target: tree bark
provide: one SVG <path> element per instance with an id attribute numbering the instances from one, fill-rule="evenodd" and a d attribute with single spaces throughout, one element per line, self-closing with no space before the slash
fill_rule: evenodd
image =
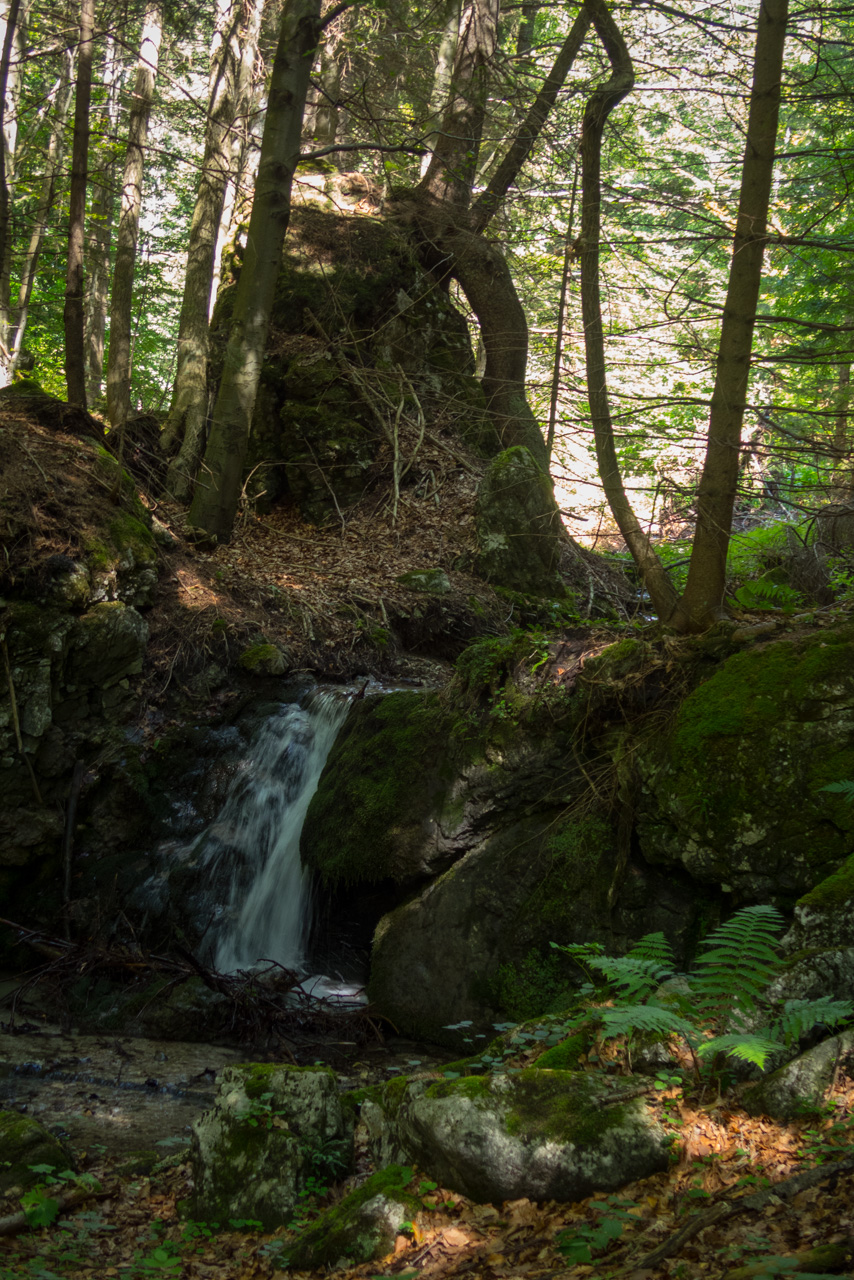
<path id="1" fill-rule="evenodd" d="M 106 325 L 109 300 L 110 256 L 115 208 L 114 192 L 116 161 L 112 139 L 117 132 L 119 115 L 120 61 L 117 41 L 108 36 L 103 62 L 103 84 L 106 95 L 101 153 L 93 178 L 89 225 L 88 270 L 84 326 L 87 398 L 90 405 L 101 399 Z"/>
<path id="2" fill-rule="evenodd" d="M 678 597 L 665 569 L 640 525 L 624 487 L 616 452 L 607 383 L 607 371 L 601 307 L 599 262 L 601 211 L 601 150 L 604 127 L 609 115 L 634 86 L 634 72 L 627 46 L 603 0 L 585 0 L 586 8 L 610 61 L 612 73 L 608 81 L 594 90 L 586 105 L 582 125 L 582 199 L 580 249 L 582 315 L 584 328 L 587 386 L 600 477 L 611 512 L 639 570 L 659 618 L 666 623 L 675 609 Z"/>
<path id="3" fill-rule="evenodd" d="M 74 126 L 72 149 L 72 167 L 69 203 L 69 224 L 65 302 L 64 307 L 65 367 L 68 401 L 86 407 L 83 297 L 85 214 L 92 77 L 94 14 L 94 0 L 81 0 Z"/>
<path id="4" fill-rule="evenodd" d="M 17 132 L 17 112 L 21 75 L 17 57 L 13 57 L 13 46 L 20 47 L 22 31 L 26 18 L 21 0 L 9 0 L 0 27 L 2 34 L 2 51 L 0 55 L 0 367 L 2 374 L 0 381 L 4 385 L 11 381 L 13 361 L 11 349 L 11 230 L 10 225 L 11 189 Z"/>
<path id="5" fill-rule="evenodd" d="M 144 20 L 129 123 L 110 311 L 110 334 L 106 381 L 108 416 L 113 430 L 123 430 L 130 407 L 132 360 L 131 342 L 133 286 L 142 199 L 145 151 L 162 35 L 162 18 L 160 4 L 156 2 L 148 8 Z"/>
<path id="6" fill-rule="evenodd" d="M 13 375 L 20 360 L 28 317 L 29 305 L 49 216 L 55 197 L 56 183 L 63 157 L 63 137 L 73 92 L 71 51 L 67 48 L 63 55 L 62 67 L 55 95 L 50 134 L 45 160 L 45 171 L 39 196 L 29 243 L 22 267 L 13 327 L 10 334 L 9 347 L 11 358 L 10 370 Z"/>
<path id="7" fill-rule="evenodd" d="M 167 473 L 166 487 L 179 501 L 187 501 L 204 448 L 204 434 L 208 405 L 207 371 L 208 365 L 208 323 L 216 247 L 233 157 L 233 130 L 249 102 L 239 100 L 241 87 L 248 98 L 248 85 L 241 85 L 240 69 L 245 55 L 254 58 L 263 0 L 257 0 L 253 13 L 241 0 L 221 0 L 211 55 L 212 64 L 205 148 L 201 177 L 189 235 L 187 264 L 179 325 L 177 367 L 169 418 L 161 444 L 167 454 L 181 446 Z"/>
<path id="8" fill-rule="evenodd" d="M 681 628 L 699 630 L 710 626 L 722 613 L 726 579 L 726 562 L 738 477 L 739 451 L 750 369 L 753 333 L 762 275 L 778 125 L 784 47 L 788 15 L 788 0 L 760 0 L 746 143 L 733 250 L 718 352 L 705 460 L 698 490 L 698 514 L 687 580 L 676 621 Z"/>
<path id="9" fill-rule="evenodd" d="M 437 202 L 453 205 L 460 209 L 468 209 L 476 173 L 486 107 L 488 68 L 495 50 L 498 20 L 498 0 L 465 0 L 460 19 L 460 30 L 454 62 L 449 99 L 429 163 L 417 190 Z"/>
<path id="10" fill-rule="evenodd" d="M 290 198 L 294 172 L 298 161 L 302 123 L 313 60 L 320 34 L 320 0 L 285 0 L 273 69 L 257 181 L 226 359 L 203 466 L 190 511 L 190 524 L 221 540 L 229 539 L 240 496 L 244 461 L 290 211 Z"/>
<path id="11" fill-rule="evenodd" d="M 421 178 L 425 176 L 430 165 L 439 136 L 439 126 L 450 94 L 454 63 L 460 32 L 461 0 L 446 0 L 444 12 L 444 23 L 437 56 L 437 60 L 429 106 L 429 118 L 431 129 L 424 141 L 427 149 L 421 163 Z"/>
<path id="12" fill-rule="evenodd" d="M 501 204 L 531 152 L 582 45 L 590 25 L 590 15 L 584 6 L 578 14 L 553 66 L 537 97 L 518 130 L 510 146 L 486 188 L 472 206 L 472 229 L 482 233 Z"/>

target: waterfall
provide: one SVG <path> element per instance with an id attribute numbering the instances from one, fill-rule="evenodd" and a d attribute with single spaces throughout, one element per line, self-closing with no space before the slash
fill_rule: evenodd
<path id="1" fill-rule="evenodd" d="M 299 843 L 303 821 L 327 758 L 349 706 L 349 698 L 337 693 L 319 692 L 305 705 L 285 705 L 266 721 L 231 786 L 222 810 L 197 844 L 212 881 L 224 885 L 210 938 L 215 939 L 215 965 L 222 973 L 250 967 L 265 959 L 274 960 L 291 969 L 303 969 L 309 922 L 308 883 L 300 862 Z"/>

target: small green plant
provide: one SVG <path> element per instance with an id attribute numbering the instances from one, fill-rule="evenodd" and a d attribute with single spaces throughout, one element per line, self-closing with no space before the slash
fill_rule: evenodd
<path id="1" fill-rule="evenodd" d="M 628 1210 L 629 1206 L 634 1207 L 634 1202 L 615 1196 L 608 1196 L 604 1200 L 591 1202 L 590 1209 L 602 1215 L 598 1223 L 589 1224 L 585 1223 L 557 1232 L 556 1245 L 569 1266 L 589 1265 L 593 1264 L 593 1254 L 603 1254 L 612 1243 L 621 1237 L 626 1223 L 632 1223 L 637 1220 Z"/>
<path id="2" fill-rule="evenodd" d="M 62 1189 L 71 1185 L 95 1191 L 100 1190 L 100 1185 L 93 1175 L 85 1173 L 79 1174 L 72 1170 L 59 1170 L 54 1166 L 43 1164 L 30 1166 L 31 1171 L 39 1175 L 42 1180 L 23 1194 L 21 1198 L 21 1207 L 29 1226 L 39 1228 L 50 1225 L 57 1217 L 61 1208 L 61 1201 L 55 1197 Z"/>

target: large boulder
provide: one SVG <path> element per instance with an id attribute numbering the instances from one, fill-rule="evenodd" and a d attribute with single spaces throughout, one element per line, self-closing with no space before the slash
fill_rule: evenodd
<path id="1" fill-rule="evenodd" d="M 267 1231 L 288 1225 L 307 1179 L 332 1179 L 348 1172 L 352 1158 L 352 1124 L 342 1109 L 334 1074 L 329 1070 L 262 1064 L 228 1067 L 223 1073 L 214 1106 L 193 1125 L 191 1156 L 195 1188 L 188 1212 L 194 1219 L 224 1223 L 233 1218 L 258 1220 Z"/>
<path id="2" fill-rule="evenodd" d="M 668 1167 L 668 1139 L 639 1096 L 629 1097 L 636 1082 L 632 1077 L 614 1081 L 582 1072 L 527 1070 L 511 1075 L 500 1074 L 432 1083 L 398 1080 L 386 1085 L 378 1102 L 368 1101 L 362 1107 L 375 1155 L 383 1163 L 405 1158 L 441 1184 L 483 1203 L 526 1197 L 533 1200 L 577 1201 L 597 1191 L 611 1191 Z"/>
<path id="3" fill-rule="evenodd" d="M 478 489 L 476 522 L 479 547 L 478 570 L 485 578 L 501 587 L 534 595 L 563 596 L 565 588 L 558 572 L 561 549 L 565 540 L 559 512 L 549 478 L 528 449 L 522 446 L 515 446 L 504 451 L 493 460 Z"/>
<path id="4" fill-rule="evenodd" d="M 698 882 L 723 886 L 743 901 L 793 901 L 839 867 L 854 850 L 854 810 L 842 796 L 822 790 L 828 783 L 854 777 L 854 627 L 849 626 L 753 646 L 722 663 L 680 703 L 667 736 L 651 738 L 637 753 L 642 788 L 637 825 L 641 851 L 649 862 L 685 868 Z"/>
<path id="5" fill-rule="evenodd" d="M 822 1042 L 766 1076 L 748 1090 L 741 1100 L 750 1115 L 765 1114 L 782 1123 L 820 1110 L 826 1093 L 838 1072 L 840 1065 L 845 1061 L 849 1067 L 854 1057 L 854 1032 L 847 1031 Z"/>

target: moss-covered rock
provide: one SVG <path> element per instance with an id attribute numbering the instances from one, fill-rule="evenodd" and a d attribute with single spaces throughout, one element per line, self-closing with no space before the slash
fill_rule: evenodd
<path id="1" fill-rule="evenodd" d="M 32 1117 L 23 1115 L 16 1111 L 0 1111 L 0 1193 L 5 1193 L 12 1188 L 25 1189 L 45 1179 L 43 1175 L 33 1171 L 32 1166 L 48 1166 L 57 1172 L 74 1168 L 70 1155 L 62 1143 L 43 1125 Z"/>
<path id="2" fill-rule="evenodd" d="M 316 872 L 329 889 L 392 880 L 406 884 L 426 877 L 451 859 L 443 834 L 454 825 L 455 800 L 451 786 L 463 751 L 450 739 L 454 717 L 434 694 L 399 692 L 357 703 L 334 744 L 306 816 L 300 843 L 302 862 Z"/>
<path id="3" fill-rule="evenodd" d="M 251 1064 L 226 1068 L 222 1075 L 214 1107 L 194 1123 L 191 1152 L 195 1190 L 188 1207 L 189 1216 L 207 1222 L 226 1223 L 231 1217 L 259 1220 L 268 1231 L 288 1224 L 307 1178 L 325 1179 L 346 1174 L 352 1159 L 352 1127 L 340 1104 L 334 1073 L 325 1069 L 287 1067 L 276 1064 Z"/>
<path id="4" fill-rule="evenodd" d="M 352 1267 L 390 1253 L 401 1225 L 415 1219 L 421 1208 L 420 1199 L 405 1190 L 413 1176 L 413 1168 L 392 1165 L 374 1174 L 337 1204 L 323 1212 L 314 1224 L 301 1233 L 295 1244 L 286 1247 L 282 1256 L 283 1263 L 292 1270 L 310 1270 L 344 1265 Z"/>
<path id="5" fill-rule="evenodd" d="M 756 1084 L 751 1086 L 742 1097 L 742 1104 L 750 1115 L 765 1115 L 782 1122 L 820 1112 L 825 1095 L 843 1062 L 850 1064 L 854 1057 L 854 1032 L 848 1031 L 824 1041 L 764 1077 Z"/>
<path id="6" fill-rule="evenodd" d="M 559 513 L 549 478 L 526 447 L 517 446 L 504 451 L 495 458 L 480 485 L 477 500 L 478 569 L 483 576 L 497 585 L 526 593 L 557 597 L 564 596 L 565 589 L 558 572 L 562 530 Z"/>
<path id="7" fill-rule="evenodd" d="M 433 1083 L 405 1081 L 386 1088 L 379 1104 L 366 1104 L 368 1129 L 378 1159 L 405 1158 L 438 1182 L 478 1201 L 502 1201 L 515 1198 L 577 1200 L 598 1190 L 614 1190 L 632 1180 L 664 1169 L 667 1165 L 667 1139 L 640 1096 L 623 1101 L 609 1097 L 632 1086 L 624 1079 L 618 1083 L 580 1072 L 529 1069 L 513 1075 L 500 1074 Z"/>
<path id="8" fill-rule="evenodd" d="M 854 777 L 854 628 L 849 626 L 756 646 L 725 661 L 681 703 L 666 738 L 643 747 L 638 756 L 643 783 L 639 832 L 644 855 L 654 863 L 682 863 L 698 881 L 724 884 L 746 900 L 795 899 L 840 866 L 854 850 L 854 810 L 841 796 L 821 790 L 829 782 Z"/>
<path id="9" fill-rule="evenodd" d="M 284 674 L 287 669 L 287 661 L 282 651 L 277 645 L 262 642 L 251 646 L 241 652 L 238 659 L 239 665 L 245 670 L 253 674 L 263 676 L 278 676 Z"/>

